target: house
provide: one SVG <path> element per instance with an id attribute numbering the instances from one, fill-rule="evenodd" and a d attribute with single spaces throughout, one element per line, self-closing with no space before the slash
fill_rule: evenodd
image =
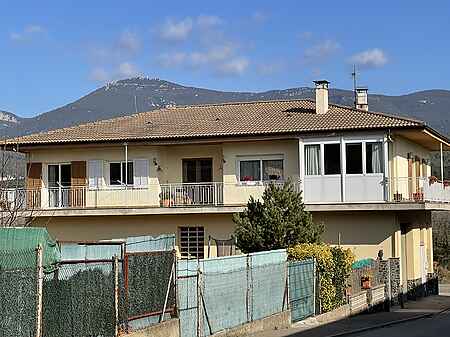
<path id="1" fill-rule="evenodd" d="M 433 258 L 431 210 L 450 210 L 450 190 L 440 177 L 432 177 L 429 158 L 432 151 L 442 151 L 450 148 L 450 140 L 418 120 L 368 111 L 367 89 L 358 89 L 356 93 L 356 108 L 328 104 L 328 81 L 316 81 L 316 100 L 294 100 L 236 103 L 173 107 L 11 139 L 7 143 L 27 155 L 27 185 L 24 195 L 28 209 L 33 210 L 36 226 L 45 226 L 53 236 L 62 241 L 112 239 L 138 235 L 177 234 L 177 246 L 182 257 L 200 258 L 217 254 L 216 245 L 209 245 L 210 239 L 229 240 L 233 232 L 232 214 L 243 210 L 250 196 L 260 197 L 269 181 L 280 183 L 290 178 L 303 193 L 305 202 L 315 221 L 325 223 L 325 241 L 351 248 L 358 258 L 377 257 L 381 250 L 385 258 L 396 257 L 401 261 L 401 281 L 405 289 L 423 283 L 433 271 Z"/>

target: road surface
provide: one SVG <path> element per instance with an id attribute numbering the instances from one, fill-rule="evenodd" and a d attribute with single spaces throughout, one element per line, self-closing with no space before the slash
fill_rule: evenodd
<path id="1" fill-rule="evenodd" d="M 406 337 L 441 337 L 450 335 L 450 311 L 447 311 L 440 314 L 437 314 L 429 318 L 425 318 L 398 324 L 388 327 L 372 330 L 357 334 L 350 335 L 353 337 Z"/>

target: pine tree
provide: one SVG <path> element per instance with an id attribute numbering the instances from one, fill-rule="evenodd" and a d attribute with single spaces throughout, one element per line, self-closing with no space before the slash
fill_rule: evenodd
<path id="1" fill-rule="evenodd" d="M 290 182 L 286 182 L 282 187 L 278 186 L 272 183 L 268 185 L 262 197 L 261 201 L 251 197 L 244 212 L 233 215 L 233 220 L 236 225 L 235 233 L 238 248 L 244 253 L 286 248 L 301 243 L 316 243 L 320 241 L 320 237 L 324 229 L 322 224 L 315 224 L 310 213 L 305 208 L 302 197 L 302 193 L 295 191 L 294 185 Z"/>

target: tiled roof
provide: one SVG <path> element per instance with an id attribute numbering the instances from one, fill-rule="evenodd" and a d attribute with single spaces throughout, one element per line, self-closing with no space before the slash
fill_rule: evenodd
<path id="1" fill-rule="evenodd" d="M 97 142 L 135 140 L 163 140 L 187 138 L 256 135 L 287 134 L 341 130 L 403 128 L 423 127 L 424 123 L 411 119 L 392 116 L 380 113 L 367 112 L 337 105 L 330 105 L 327 114 L 315 114 L 315 101 L 305 100 L 287 100 L 279 101 L 233 103 L 164 108 L 159 110 L 140 113 L 134 115 L 106 120 L 24 136 L 9 140 L 8 143 L 31 144 L 39 144 L 85 142 Z"/>

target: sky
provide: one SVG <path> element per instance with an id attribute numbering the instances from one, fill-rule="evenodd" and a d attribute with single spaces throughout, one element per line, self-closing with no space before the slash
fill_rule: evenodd
<path id="1" fill-rule="evenodd" d="M 351 69 L 354 63 L 358 71 L 358 84 L 368 86 L 369 92 L 395 95 L 430 89 L 450 89 L 450 1 L 384 1 L 332 1 L 328 0 L 314 1 L 287 0 L 279 1 L 252 0 L 200 1 L 118 1 L 114 0 L 102 1 L 0 0 L 0 110 L 11 111 L 23 117 L 30 117 L 72 102 L 110 81 L 137 76 L 145 76 L 172 81 L 184 85 L 231 91 L 261 91 L 313 85 L 312 80 L 327 79 L 333 88 L 352 89 Z"/>

